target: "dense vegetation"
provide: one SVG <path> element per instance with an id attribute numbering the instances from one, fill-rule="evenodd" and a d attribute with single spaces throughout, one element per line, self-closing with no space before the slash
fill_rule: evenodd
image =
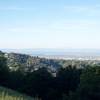
<path id="1" fill-rule="evenodd" d="M 7 64 L 10 69 L 12 70 L 16 70 L 20 69 L 22 71 L 26 72 L 31 71 L 31 72 L 38 69 L 43 67 L 47 68 L 49 72 L 54 73 L 60 68 L 62 67 L 65 68 L 70 65 L 75 66 L 78 68 L 83 67 L 84 65 L 84 67 L 88 65 L 100 65 L 100 61 L 96 60 L 84 60 L 86 61 L 82 60 L 65 60 L 49 59 L 41 58 L 37 56 L 38 57 L 35 57 L 23 54 L 11 53 L 5 53 L 4 56 L 5 56 L 7 60 Z"/>
<path id="2" fill-rule="evenodd" d="M 67 64 L 63 66 L 62 65 L 66 63 L 65 61 L 59 61 L 61 62 L 50 60 L 46 60 L 45 62 L 45 59 L 41 62 L 43 63 L 39 65 L 39 63 L 41 60 L 38 62 L 38 64 L 40 67 L 36 70 L 26 70 L 28 71 L 23 70 L 21 65 L 19 63 L 19 67 L 15 70 L 10 69 L 14 66 L 8 66 L 7 57 L 6 59 L 3 53 L 1 53 L 0 58 L 0 85 L 6 87 L 10 88 L 17 91 L 34 97 L 38 97 L 42 99 L 43 100 L 100 100 L 100 66 L 94 65 L 88 64 L 86 65 L 81 65 L 81 67 L 75 64 L 74 65 L 70 64 L 72 65 Z M 52 65 L 52 64 L 57 66 L 57 62 L 58 62 L 58 66 L 56 70 L 56 75 L 52 74 L 53 73 L 49 70 L 47 69 L 50 67 L 46 66 L 44 67 L 43 61 L 44 61 L 45 64 L 48 65 L 48 63 Z M 34 66 L 31 66 L 31 68 L 34 68 Z M 60 67 L 61 65 L 63 67 Z M 38 59 L 40 59 L 39 57 Z M 37 63 L 35 64 L 37 65 Z M 51 61 L 53 62 L 50 62 Z"/>

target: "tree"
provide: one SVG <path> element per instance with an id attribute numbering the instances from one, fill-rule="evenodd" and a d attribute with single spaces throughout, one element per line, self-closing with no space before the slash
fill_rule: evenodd
<path id="1" fill-rule="evenodd" d="M 28 94 L 34 96 L 38 96 L 42 98 L 44 100 L 44 98 L 47 98 L 48 90 L 50 89 L 52 80 L 52 76 L 51 73 L 48 72 L 46 68 L 40 68 L 39 70 L 35 71 L 30 73 L 30 71 L 26 76 L 26 84 L 25 82 L 26 86 L 24 87 L 26 87 L 24 91 Z"/>
<path id="2" fill-rule="evenodd" d="M 77 88 L 80 82 L 80 70 L 75 67 L 69 65 L 68 67 L 64 68 L 62 68 L 58 71 L 57 76 L 57 87 L 60 93 L 60 95 L 62 95 L 63 97 L 64 94 L 69 95 L 70 91 L 75 91 Z"/>
<path id="3" fill-rule="evenodd" d="M 84 70 L 81 76 L 80 81 L 80 85 L 79 92 L 81 100 L 100 100 L 100 66 L 95 66 L 91 67 L 93 66 L 89 66 L 85 69 Z"/>
<path id="4" fill-rule="evenodd" d="M 3 85 L 7 85 L 8 80 L 9 76 L 9 69 L 7 65 L 7 60 L 2 53 L 1 55 L 0 53 L 0 84 Z"/>

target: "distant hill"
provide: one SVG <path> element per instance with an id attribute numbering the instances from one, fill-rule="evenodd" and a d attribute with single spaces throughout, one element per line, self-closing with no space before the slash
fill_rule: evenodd
<path id="1" fill-rule="evenodd" d="M 75 58 L 76 59 L 70 59 L 65 60 L 61 59 L 51 59 L 54 58 L 56 57 L 54 55 L 54 57 L 48 58 L 48 55 L 47 58 L 43 57 L 33 56 L 25 54 L 17 53 L 6 53 L 0 52 L 0 55 L 4 55 L 7 59 L 7 64 L 9 68 L 13 71 L 20 70 L 23 72 L 32 72 L 39 69 L 39 68 L 43 68 L 44 67 L 48 69 L 48 71 L 54 74 L 56 73 L 58 69 L 62 67 L 66 67 L 70 65 L 77 66 L 78 68 L 88 65 L 100 65 L 100 60 L 90 60 L 95 58 L 90 58 L 89 61 L 87 58 L 84 58 L 83 60 L 81 59 L 78 60 L 76 56 Z M 60 57 L 58 56 L 56 56 L 58 58 Z M 88 60 L 84 60 L 85 59 L 86 59 Z M 63 55 L 62 57 L 64 57 Z"/>
<path id="2" fill-rule="evenodd" d="M 4 55 L 7 59 L 7 64 L 11 70 L 15 70 L 20 69 L 24 71 L 33 71 L 38 69 L 42 67 L 44 67 L 49 68 L 47 69 L 51 72 L 55 72 L 57 68 L 61 67 L 61 66 L 58 60 L 47 59 L 45 58 L 41 58 L 37 56 L 32 56 L 24 54 L 16 53 L 5 53 Z"/>

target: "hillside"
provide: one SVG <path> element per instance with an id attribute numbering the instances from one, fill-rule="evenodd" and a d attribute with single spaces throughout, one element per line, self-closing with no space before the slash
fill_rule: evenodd
<path id="1" fill-rule="evenodd" d="M 13 71 L 13 70 L 17 71 L 15 70 L 22 70 L 24 72 L 32 72 L 39 69 L 40 68 L 44 67 L 48 69 L 48 71 L 52 73 L 56 73 L 57 69 L 62 68 L 60 67 L 65 67 L 69 65 L 77 66 L 78 68 L 89 65 L 100 65 L 100 61 L 98 60 L 76 60 L 78 59 L 74 60 L 69 60 L 57 59 L 53 59 L 41 58 L 37 56 L 32 56 L 24 54 L 16 53 L 6 53 L 0 52 L 0 55 L 4 55 L 7 59 L 7 64 L 9 68 Z"/>
<path id="2" fill-rule="evenodd" d="M 0 87 L 0 100 L 37 100 L 39 99 L 34 99 L 28 96 L 24 95 L 21 94 L 12 90 L 2 87 Z"/>
<path id="3" fill-rule="evenodd" d="M 33 100 L 34 97 L 39 97 L 40 98 L 43 100 L 74 100 L 76 97 L 76 100 L 100 100 L 100 75 L 100 61 L 93 61 L 89 60 L 85 61 L 77 60 L 59 60 L 42 58 L 29 56 L 29 55 L 20 54 L 12 53 L 4 53 L 0 52 L 0 86 L 8 87 L 10 89 L 6 89 L 1 87 L 0 90 L 0 100 Z M 25 94 L 32 97 L 32 98 L 22 95 L 23 94 Z M 50 71 L 55 72 L 57 73 L 51 73 Z M 11 91 L 14 90 L 18 92 Z M 19 93 L 23 93 L 22 94 L 19 94 Z M 11 89 L 13 90 L 8 90 Z"/>
<path id="4" fill-rule="evenodd" d="M 54 60 L 50 59 L 40 58 L 38 56 L 34 57 L 29 55 L 14 53 L 6 53 L 4 54 L 7 59 L 7 63 L 10 69 L 15 70 L 20 69 L 26 72 L 28 71 L 32 71 L 31 72 L 38 69 L 42 67 L 44 67 L 48 68 L 49 71 L 54 72 L 55 72 L 57 68 L 61 67 L 61 65 L 60 65 L 58 60 Z"/>

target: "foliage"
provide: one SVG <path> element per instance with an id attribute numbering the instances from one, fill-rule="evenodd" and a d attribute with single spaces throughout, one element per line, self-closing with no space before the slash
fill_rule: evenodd
<path id="1" fill-rule="evenodd" d="M 100 66 L 96 66 L 90 67 L 88 66 L 85 70 L 84 68 L 83 74 L 82 72 L 81 78 L 79 92 L 81 97 L 84 97 L 80 100 L 100 100 Z"/>
<path id="2" fill-rule="evenodd" d="M 79 87 L 76 92 L 70 94 L 69 99 L 70 100 L 75 100 L 76 97 L 76 100 L 100 100 L 100 66 L 86 66 L 88 67 L 84 68 L 80 77 L 80 83 Z"/>

